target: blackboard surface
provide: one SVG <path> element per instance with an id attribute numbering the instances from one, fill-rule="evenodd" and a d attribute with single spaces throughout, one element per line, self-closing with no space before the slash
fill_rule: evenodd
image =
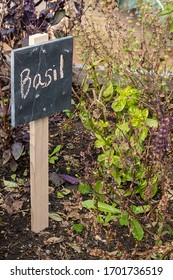
<path id="1" fill-rule="evenodd" d="M 70 108 L 71 102 L 72 71 L 73 37 L 67 37 L 44 43 L 15 50 L 12 51 L 11 56 L 11 91 L 12 95 L 11 100 L 11 108 L 12 126 L 14 126 L 30 122 L 61 111 Z"/>

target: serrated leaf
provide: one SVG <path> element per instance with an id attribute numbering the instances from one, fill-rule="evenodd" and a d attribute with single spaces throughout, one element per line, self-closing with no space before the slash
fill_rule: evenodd
<path id="1" fill-rule="evenodd" d="M 15 160 L 18 160 L 21 156 L 23 152 L 24 148 L 25 147 L 21 144 L 23 143 L 16 142 L 18 143 L 14 143 L 12 146 L 12 155 L 14 156 Z"/>
<path id="2" fill-rule="evenodd" d="M 82 206 L 85 208 L 90 209 L 88 210 L 92 209 L 96 209 L 95 204 L 95 200 L 93 199 L 91 200 L 86 200 L 82 202 Z"/>
<path id="3" fill-rule="evenodd" d="M 143 238 L 144 237 L 144 233 L 143 229 L 137 220 L 133 218 L 131 218 L 130 221 L 130 223 L 132 234 L 136 240 L 141 241 Z"/>
<path id="4" fill-rule="evenodd" d="M 77 232 L 77 233 L 81 233 L 83 230 L 83 225 L 81 224 L 74 224 L 73 226 L 73 230 Z"/>
<path id="5" fill-rule="evenodd" d="M 78 190 L 79 192 L 85 195 L 85 194 L 89 194 L 90 192 L 90 186 L 86 184 L 82 185 L 79 185 Z"/>
<path id="6" fill-rule="evenodd" d="M 49 213 L 49 218 L 53 219 L 54 220 L 59 222 L 63 220 L 60 216 L 59 214 L 52 212 L 53 213 Z"/>
<path id="7" fill-rule="evenodd" d="M 115 208 L 115 207 L 103 202 L 99 201 L 98 202 L 98 208 L 101 212 L 108 213 L 116 214 L 120 214 L 122 212 L 117 208 Z"/>
<path id="8" fill-rule="evenodd" d="M 3 180 L 4 186 L 10 188 L 19 188 L 18 184 L 14 182 L 6 180 Z"/>

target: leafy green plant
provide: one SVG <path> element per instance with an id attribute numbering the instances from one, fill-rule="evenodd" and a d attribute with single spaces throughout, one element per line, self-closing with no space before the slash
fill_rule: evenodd
<path id="1" fill-rule="evenodd" d="M 127 16 L 126 21 L 122 20 L 120 11 L 114 1 L 101 1 L 96 3 L 105 20 L 104 28 L 100 29 L 98 24 L 94 21 L 92 13 L 86 18 L 87 24 L 76 27 L 77 40 L 82 46 L 81 58 L 88 64 L 86 68 L 87 74 L 82 83 L 83 94 L 80 98 L 79 110 L 81 119 L 85 128 L 95 137 L 94 147 L 97 152 L 97 170 L 95 170 L 96 182 L 101 181 L 99 192 L 95 191 L 96 184 L 92 183 L 93 193 L 91 199 L 83 201 L 83 207 L 95 212 L 100 223 L 105 224 L 105 217 L 114 216 L 111 212 L 106 214 L 98 210 L 98 203 L 105 203 L 111 207 L 115 205 L 122 212 L 117 215 L 120 219 L 121 226 L 127 226 L 135 239 L 142 240 L 144 236 L 144 225 L 147 221 L 153 232 L 161 236 L 159 232 L 159 223 L 169 204 L 169 191 L 172 178 L 172 132 L 173 122 L 172 103 L 173 99 L 171 86 L 172 82 L 171 68 L 172 69 L 170 41 L 170 22 L 161 18 L 159 9 L 154 7 L 151 2 L 138 1 L 137 17 L 132 13 Z M 161 196 L 159 202 L 153 206 L 155 198 Z M 158 216 L 156 225 L 154 221 L 154 216 Z M 154 235 L 148 230 L 148 234 Z"/>
<path id="2" fill-rule="evenodd" d="M 66 196 L 70 194 L 71 192 L 68 188 L 64 188 L 63 186 L 62 190 L 57 192 L 57 198 L 64 198 L 64 196 Z"/>
<path id="3" fill-rule="evenodd" d="M 85 184 L 81 184 L 78 186 L 78 190 L 81 194 L 86 195 L 90 193 L 90 189 L 91 189 L 89 185 Z"/>
<path id="4" fill-rule="evenodd" d="M 131 214 L 126 211 L 122 212 L 119 221 L 121 226 L 127 226 L 130 230 L 130 231 L 134 237 L 136 239 L 139 241 L 143 239 L 144 235 L 144 231 L 143 228 L 140 223 L 138 219 L 137 220 L 137 215 L 141 214 L 146 213 L 150 210 L 150 205 L 146 205 L 142 206 L 131 205 L 130 210 L 131 208 L 132 212 Z M 134 213 L 135 215 L 133 215 Z M 136 219 L 135 217 L 136 216 Z"/>
<path id="5" fill-rule="evenodd" d="M 74 224 L 72 228 L 74 232 L 75 230 L 77 233 L 81 233 L 84 229 L 84 228 L 82 224 Z"/>
<path id="6" fill-rule="evenodd" d="M 125 195 L 129 195 L 133 193 L 139 193 L 143 199 L 146 199 L 145 194 L 149 182 L 147 178 L 150 166 L 144 166 L 143 154 L 146 148 L 145 145 L 145 141 L 149 133 L 149 128 L 157 128 L 158 124 L 157 120 L 148 117 L 150 111 L 146 108 L 142 108 L 142 104 L 140 104 L 141 93 L 137 90 L 129 86 L 125 88 L 116 87 L 114 97 L 110 93 L 108 98 L 108 88 L 113 89 L 114 85 L 110 83 L 103 93 L 102 101 L 104 105 L 104 110 L 106 111 L 105 97 L 104 93 L 106 90 L 106 102 L 109 102 L 109 110 L 113 109 L 112 117 L 114 113 L 115 115 L 116 126 L 114 122 L 108 120 L 109 116 L 109 113 L 104 116 L 104 120 L 94 119 L 84 106 L 82 102 L 81 114 L 80 112 L 81 119 L 85 127 L 93 132 L 96 138 L 95 143 L 95 147 L 102 150 L 98 157 L 98 162 L 103 168 L 102 172 L 107 172 L 109 169 L 109 174 L 113 177 L 115 182 L 119 188 L 123 188 L 123 185 L 131 184 L 131 190 L 126 192 Z M 151 175 L 150 179 L 152 182 L 153 188 L 149 196 L 153 197 L 157 191 L 157 176 Z"/>
<path id="7" fill-rule="evenodd" d="M 55 164 L 56 160 L 58 160 L 58 156 L 55 154 L 58 154 L 60 151 L 62 147 L 62 145 L 57 145 L 54 149 L 50 155 L 49 153 L 49 163 L 51 164 Z"/>

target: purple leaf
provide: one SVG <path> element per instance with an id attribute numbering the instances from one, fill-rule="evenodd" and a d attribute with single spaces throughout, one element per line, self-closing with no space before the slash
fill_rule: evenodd
<path id="1" fill-rule="evenodd" d="M 79 182 L 77 178 L 66 174 L 59 174 L 59 176 L 67 182 L 73 184 L 73 185 L 78 184 L 79 184 Z"/>
<path id="2" fill-rule="evenodd" d="M 12 155 L 14 156 L 15 160 L 19 159 L 23 152 L 24 148 L 25 147 L 21 144 L 23 143 L 18 142 L 16 144 L 15 142 L 12 146 Z"/>
<path id="3" fill-rule="evenodd" d="M 54 122 L 58 121 L 62 121 L 64 119 L 60 116 L 56 116 L 58 117 L 54 117 L 50 118 L 50 121 Z"/>

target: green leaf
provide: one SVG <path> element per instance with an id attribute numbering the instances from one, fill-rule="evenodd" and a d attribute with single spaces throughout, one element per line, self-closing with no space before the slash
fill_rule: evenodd
<path id="1" fill-rule="evenodd" d="M 154 127 L 157 128 L 158 127 L 158 123 L 157 120 L 152 119 L 148 118 L 145 120 L 146 125 L 150 127 Z"/>
<path id="2" fill-rule="evenodd" d="M 122 181 L 121 178 L 120 174 L 119 169 L 116 169 L 111 172 L 113 173 L 111 173 L 115 181 L 118 185 L 119 186 L 120 186 Z"/>
<path id="3" fill-rule="evenodd" d="M 90 209 L 88 210 L 92 209 L 96 209 L 95 205 L 93 204 L 95 204 L 95 200 L 93 199 L 91 200 L 86 200 L 82 202 L 82 206 L 85 208 Z"/>
<path id="4" fill-rule="evenodd" d="M 129 212 L 125 211 L 121 214 L 120 220 L 119 221 L 121 226 L 128 226 L 129 222 L 128 217 L 128 213 Z"/>
<path id="5" fill-rule="evenodd" d="M 139 137 L 140 143 L 141 143 L 145 140 L 148 135 L 148 128 L 144 128 L 142 132 L 140 134 L 139 132 Z"/>
<path id="6" fill-rule="evenodd" d="M 98 180 L 95 185 L 96 186 L 93 186 L 94 191 L 98 194 L 100 194 L 101 190 L 103 186 L 103 182 L 100 180 Z"/>
<path id="7" fill-rule="evenodd" d="M 67 109 L 62 111 L 65 113 L 68 118 L 71 118 L 72 117 L 72 113 L 71 110 Z"/>
<path id="8" fill-rule="evenodd" d="M 98 162 L 104 162 L 104 164 L 113 157 L 114 153 L 114 151 L 113 150 L 109 151 L 111 150 L 107 150 L 106 152 L 99 155 L 98 158 Z"/>
<path id="9" fill-rule="evenodd" d="M 156 194 L 158 190 L 158 177 L 156 174 L 152 179 L 152 196 L 153 198 Z"/>
<path id="10" fill-rule="evenodd" d="M 53 156 L 49 158 L 49 163 L 51 164 L 55 164 L 55 161 L 59 159 L 58 158 L 57 156 Z"/>
<path id="11" fill-rule="evenodd" d="M 81 224 L 74 224 L 73 227 L 73 231 L 77 231 L 75 232 L 80 233 L 83 231 L 83 225 Z"/>
<path id="12" fill-rule="evenodd" d="M 105 221 L 106 225 L 108 223 L 111 221 L 115 221 L 117 218 L 117 216 L 109 214 L 107 216 L 106 214 Z"/>
<path id="13" fill-rule="evenodd" d="M 137 220 L 133 218 L 130 219 L 130 224 L 132 232 L 132 234 L 136 240 L 140 241 L 142 240 L 144 236 L 144 232 L 143 229 Z"/>
<path id="14" fill-rule="evenodd" d="M 59 152 L 62 147 L 62 145 L 58 145 L 54 148 L 53 152 L 49 155 L 50 158 L 54 155 Z"/>
<path id="15" fill-rule="evenodd" d="M 116 214 L 120 214 L 121 212 L 119 209 L 112 206 L 106 203 L 99 201 L 98 202 L 98 208 L 101 212 L 108 213 Z"/>
<path id="16" fill-rule="evenodd" d="M 64 198 L 64 194 L 61 192 L 57 192 L 56 196 L 57 194 L 57 198 L 62 199 L 60 198 Z"/>
<path id="17" fill-rule="evenodd" d="M 160 16 L 163 16 L 168 14 L 173 13 L 173 2 L 169 2 L 171 3 L 168 3 L 164 9 L 160 14 Z"/>
<path id="18" fill-rule="evenodd" d="M 132 195 L 133 191 L 132 190 L 128 190 L 124 192 L 126 193 L 123 194 L 124 197 L 128 197 L 128 196 Z"/>
<path id="19" fill-rule="evenodd" d="M 125 108 L 127 100 L 127 98 L 118 97 L 112 104 L 111 108 L 112 106 L 112 108 L 115 112 L 119 112 L 123 110 Z"/>
<path id="20" fill-rule="evenodd" d="M 130 130 L 129 124 L 126 122 L 125 122 L 121 124 L 118 123 L 117 125 L 117 129 L 115 131 L 115 135 L 118 137 L 126 135 L 126 132 L 127 134 Z"/>
<path id="21" fill-rule="evenodd" d="M 59 214 L 52 212 L 53 213 L 49 213 L 49 218 L 59 222 L 63 220 L 60 216 Z"/>
<path id="22" fill-rule="evenodd" d="M 93 120 L 90 115 L 89 111 L 85 109 L 81 109 L 80 112 L 80 117 L 83 124 L 85 128 L 89 130 L 93 130 Z"/>
<path id="23" fill-rule="evenodd" d="M 91 63 L 86 69 L 86 70 L 90 70 L 91 69 L 96 67 L 94 66 L 98 66 L 96 65 L 101 64 L 99 63 L 104 61 L 103 57 L 102 59 L 100 59 L 96 61 Z"/>
<path id="24" fill-rule="evenodd" d="M 97 139 L 95 142 L 95 147 L 100 148 L 104 147 L 106 145 L 106 141 L 103 137 L 96 133 L 95 132 L 95 137 L 96 135 Z"/>
<path id="25" fill-rule="evenodd" d="M 140 206 L 131 205 L 131 207 L 130 207 L 133 212 L 135 215 L 140 214 L 142 214 L 148 212 L 150 209 L 150 205 L 146 205 Z"/>
<path id="26" fill-rule="evenodd" d="M 84 195 L 91 193 L 90 192 L 90 186 L 86 184 L 82 185 L 80 184 L 78 187 L 78 191 Z"/>
<path id="27" fill-rule="evenodd" d="M 14 182 L 6 180 L 3 180 L 3 184 L 4 182 L 5 187 L 12 188 L 19 188 L 18 184 Z"/>
<path id="28" fill-rule="evenodd" d="M 114 90 L 112 82 L 110 82 L 108 86 L 107 86 L 103 92 L 103 96 L 106 101 L 110 100 L 113 96 L 114 92 Z"/>

